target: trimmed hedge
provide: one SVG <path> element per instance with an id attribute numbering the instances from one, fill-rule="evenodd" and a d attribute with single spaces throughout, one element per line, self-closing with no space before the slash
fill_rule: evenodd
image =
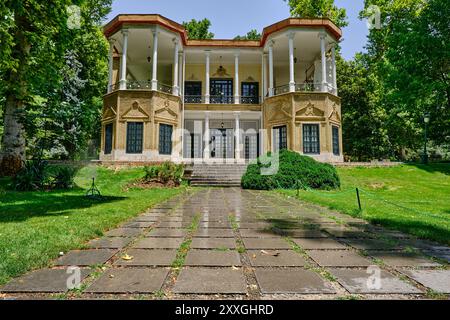
<path id="1" fill-rule="evenodd" d="M 310 188 L 317 189 L 335 189 L 340 187 L 340 180 L 336 170 L 332 165 L 318 162 L 310 157 L 301 155 L 296 152 L 285 150 L 279 152 L 279 167 L 277 172 L 273 175 L 261 175 L 261 168 L 270 168 L 270 162 L 268 161 L 270 154 L 264 157 L 258 159 L 256 164 L 250 164 L 247 169 L 246 173 L 242 176 L 241 184 L 244 189 L 266 190 L 279 189 L 295 189 L 299 188 L 304 189 Z"/>

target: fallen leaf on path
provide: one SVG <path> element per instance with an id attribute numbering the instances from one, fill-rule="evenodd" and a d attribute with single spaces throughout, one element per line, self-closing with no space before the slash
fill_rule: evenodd
<path id="1" fill-rule="evenodd" d="M 234 270 L 238 270 L 240 269 L 235 266 L 232 266 L 232 269 Z"/>
<path id="2" fill-rule="evenodd" d="M 122 259 L 128 261 L 133 259 L 135 257 L 131 256 L 128 256 L 130 255 L 126 254 L 122 256 Z"/>
<path id="3" fill-rule="evenodd" d="M 278 252 L 272 252 L 274 251 L 270 252 L 265 250 L 261 250 L 261 253 L 265 255 L 268 255 L 276 257 L 280 255 L 280 253 Z"/>

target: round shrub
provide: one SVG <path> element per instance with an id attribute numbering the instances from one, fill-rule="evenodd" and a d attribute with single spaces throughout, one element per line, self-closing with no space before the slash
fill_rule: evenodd
<path id="1" fill-rule="evenodd" d="M 276 170 L 276 165 L 273 165 L 270 154 L 264 157 L 258 159 L 256 164 L 250 164 L 242 178 L 241 183 L 244 189 L 268 190 L 277 189 L 295 189 L 299 188 L 304 189 L 310 188 L 317 189 L 335 189 L 340 187 L 340 180 L 336 170 L 332 165 L 318 162 L 310 157 L 301 155 L 296 152 L 285 150 L 279 152 L 279 161 L 278 170 Z M 267 175 L 261 174 L 264 170 L 269 171 L 272 164 L 273 172 L 267 172 L 273 174 Z M 273 159 L 276 159 L 276 155 L 274 155 Z"/>

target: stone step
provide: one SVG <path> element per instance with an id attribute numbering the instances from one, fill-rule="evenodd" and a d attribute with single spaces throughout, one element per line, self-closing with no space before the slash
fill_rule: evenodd
<path id="1" fill-rule="evenodd" d="M 241 176 L 245 173 L 247 168 L 247 164 L 227 164 L 201 164 L 193 165 L 191 169 L 192 173 L 190 177 L 191 186 L 208 187 L 206 186 L 227 187 L 240 187 L 241 183 Z"/>

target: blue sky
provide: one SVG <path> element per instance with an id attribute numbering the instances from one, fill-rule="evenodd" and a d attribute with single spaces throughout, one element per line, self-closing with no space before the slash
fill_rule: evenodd
<path id="1" fill-rule="evenodd" d="M 230 39 L 238 35 L 243 35 L 252 29 L 257 29 L 260 33 L 264 27 L 289 17 L 289 9 L 286 2 L 278 0 L 195 0 L 113 0 L 113 10 L 109 18 L 111 19 L 118 14 L 123 13 L 158 13 L 180 23 L 194 18 L 199 19 L 208 18 L 212 23 L 211 30 L 217 39 Z M 358 19 L 358 13 L 363 7 L 363 0 L 334 0 L 338 6 L 346 8 L 349 19 L 349 26 L 344 29 L 344 40 L 342 47 L 343 56 L 347 59 L 351 59 L 356 52 L 363 51 L 366 43 L 366 38 L 368 31 L 365 22 Z"/>

